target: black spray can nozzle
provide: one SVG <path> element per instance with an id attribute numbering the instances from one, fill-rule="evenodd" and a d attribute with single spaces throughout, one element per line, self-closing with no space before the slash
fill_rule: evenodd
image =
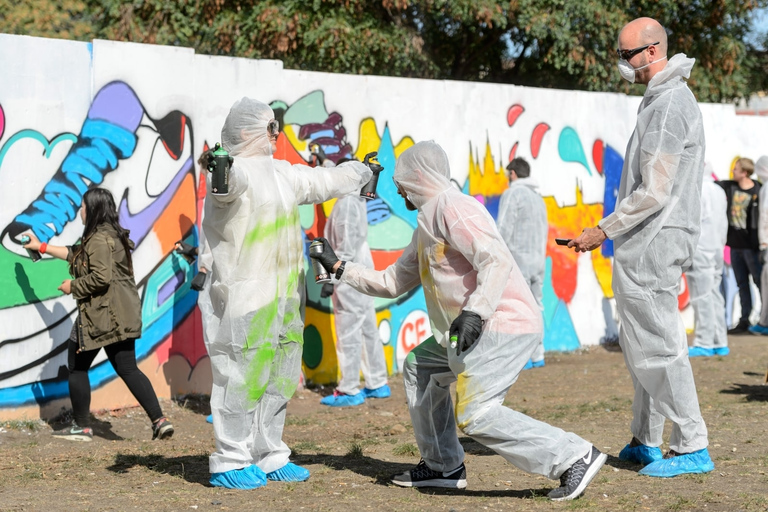
<path id="1" fill-rule="evenodd" d="M 36 262 L 40 260 L 42 256 L 38 251 L 24 248 L 33 262 Z M 29 236 L 24 235 L 20 238 L 20 242 L 22 246 L 28 244 L 31 240 Z"/>
<path id="2" fill-rule="evenodd" d="M 212 151 L 210 159 L 207 168 L 211 175 L 211 190 L 214 195 L 224 195 L 228 194 L 228 183 L 229 171 L 233 163 L 233 159 L 223 147 L 217 142 Z"/>
<path id="3" fill-rule="evenodd" d="M 377 161 L 377 152 L 367 153 L 364 159 L 363 163 L 370 168 L 373 174 L 370 180 L 361 190 L 360 196 L 368 200 L 372 200 L 376 198 L 376 191 L 379 175 L 385 168 Z"/>

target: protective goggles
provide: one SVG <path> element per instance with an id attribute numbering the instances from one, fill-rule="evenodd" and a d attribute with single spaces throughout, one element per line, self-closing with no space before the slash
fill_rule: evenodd
<path id="1" fill-rule="evenodd" d="M 274 119 L 270 121 L 269 122 L 267 126 L 267 131 L 270 136 L 276 136 L 279 134 L 280 130 L 278 121 Z"/>
<path id="2" fill-rule="evenodd" d="M 654 42 L 656 43 L 652 43 L 632 49 L 628 49 L 624 50 L 618 49 L 616 50 L 617 54 L 621 59 L 628 60 L 634 56 L 640 53 L 648 48 L 659 44 L 659 42 Z"/>

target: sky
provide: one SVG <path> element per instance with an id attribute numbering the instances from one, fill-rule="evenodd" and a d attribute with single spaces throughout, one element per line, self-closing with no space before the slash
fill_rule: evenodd
<path id="1" fill-rule="evenodd" d="M 762 43 L 765 39 L 764 35 L 768 32 L 768 8 L 757 9 L 753 15 L 752 32 L 750 40 L 754 42 L 759 48 L 762 48 Z"/>

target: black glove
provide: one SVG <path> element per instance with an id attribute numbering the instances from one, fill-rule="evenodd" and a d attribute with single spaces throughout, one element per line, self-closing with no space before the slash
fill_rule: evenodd
<path id="1" fill-rule="evenodd" d="M 330 297 L 333 293 L 334 289 L 334 284 L 332 283 L 324 283 L 321 289 L 320 296 L 322 298 L 326 298 Z"/>
<path id="2" fill-rule="evenodd" d="M 768 249 L 763 249 L 761 250 L 760 251 L 760 260 L 763 265 L 765 265 L 768 258 Z"/>
<path id="3" fill-rule="evenodd" d="M 377 156 L 377 152 L 372 152 L 365 155 L 363 162 L 374 174 L 377 174 L 384 170 L 384 167 L 380 165 L 380 164 L 376 158 Z"/>
<path id="4" fill-rule="evenodd" d="M 191 283 L 191 288 L 196 291 L 202 291 L 204 287 L 207 276 L 207 273 L 202 271 L 197 273 L 197 274 L 193 279 Z"/>
<path id="5" fill-rule="evenodd" d="M 333 266 L 340 261 L 331 247 L 329 241 L 324 238 L 320 237 L 315 239 L 321 241 L 323 244 L 323 253 L 314 253 L 310 251 L 310 257 L 319 261 L 330 274 L 334 274 Z"/>
<path id="6" fill-rule="evenodd" d="M 326 154 L 320 145 L 316 143 L 312 143 L 310 146 L 310 154 L 314 164 L 321 166 L 327 158 Z"/>
<path id="7" fill-rule="evenodd" d="M 209 167 L 214 158 L 213 153 L 213 149 L 209 149 L 202 153 L 198 160 L 198 163 L 204 171 L 209 171 Z"/>
<path id="8" fill-rule="evenodd" d="M 175 251 L 185 257 L 188 261 L 193 262 L 198 253 L 198 248 L 190 244 L 188 244 L 182 241 L 177 241 Z"/>
<path id="9" fill-rule="evenodd" d="M 475 343 L 480 336 L 483 325 L 483 321 L 480 316 L 475 313 L 469 311 L 463 310 L 461 314 L 452 322 L 449 332 L 449 334 L 452 339 L 455 335 L 457 339 L 456 348 L 456 353 L 458 357 L 461 352 L 469 350 Z"/>

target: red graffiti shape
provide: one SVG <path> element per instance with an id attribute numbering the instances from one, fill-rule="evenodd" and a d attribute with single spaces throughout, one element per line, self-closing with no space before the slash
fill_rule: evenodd
<path id="1" fill-rule="evenodd" d="M 509 154 L 509 161 L 513 160 L 515 158 L 517 147 L 518 149 L 518 142 L 516 142 L 512 148 Z"/>
<path id="2" fill-rule="evenodd" d="M 604 148 L 602 140 L 598 139 L 593 143 L 592 153 L 593 161 L 598 173 L 603 174 L 603 162 Z"/>
<path id="3" fill-rule="evenodd" d="M 545 123 L 539 123 L 534 129 L 531 138 L 531 153 L 534 159 L 537 158 L 540 151 L 542 140 L 546 132 L 549 130 L 550 126 Z"/>
<path id="4" fill-rule="evenodd" d="M 5 120 L 4 111 L 2 107 L 2 105 L 0 105 L 0 139 L 1 139 L 4 133 L 5 124 Z"/>
<path id="5" fill-rule="evenodd" d="M 524 107 L 518 104 L 515 104 L 509 108 L 507 115 L 507 122 L 510 127 L 515 123 L 517 119 L 524 111 Z"/>

